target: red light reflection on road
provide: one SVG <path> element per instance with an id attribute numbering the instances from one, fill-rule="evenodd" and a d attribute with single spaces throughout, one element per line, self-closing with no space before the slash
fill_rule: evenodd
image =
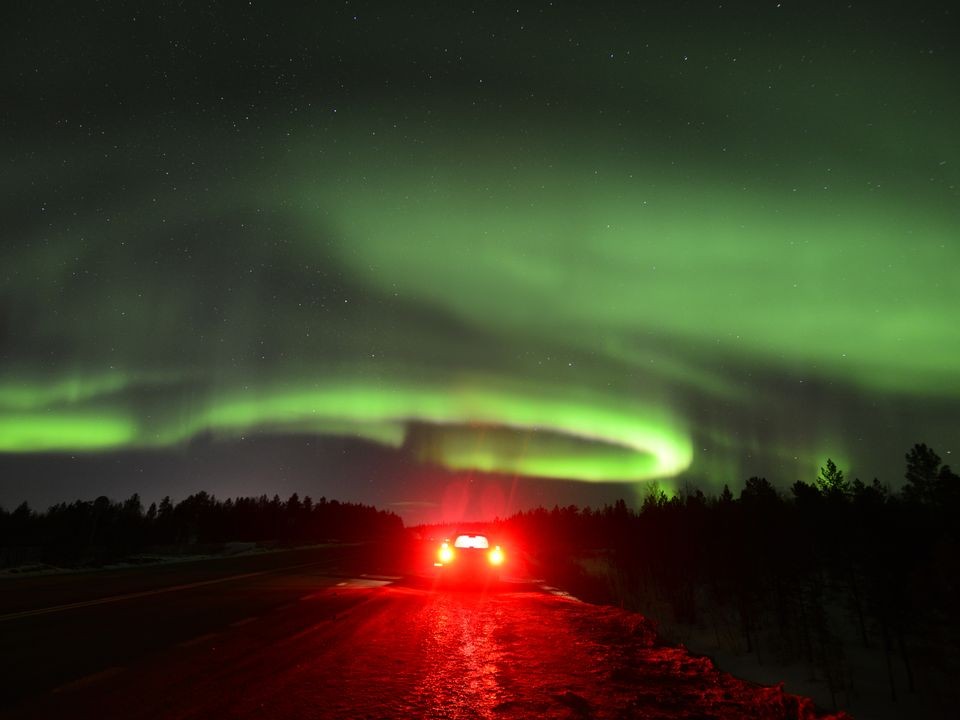
<path id="1" fill-rule="evenodd" d="M 696 718 L 760 718 L 764 720 L 810 719 L 820 717 L 810 700 L 786 694 L 780 687 L 760 687 L 719 672 L 708 658 L 692 656 L 683 648 L 660 645 L 652 626 L 643 616 L 513 587 L 501 592 L 436 591 L 417 587 L 385 587 L 359 608 L 356 622 L 347 620 L 340 653 L 332 664 L 328 646 L 318 646 L 315 660 L 297 673 L 309 674 L 284 682 L 287 687 L 313 687 L 317 700 L 336 696 L 340 702 L 326 717 L 518 718 L 621 717 Z"/>
<path id="2" fill-rule="evenodd" d="M 598 719 L 657 717 L 666 720 L 710 717 L 719 719 L 810 720 L 820 717 L 809 700 L 784 693 L 781 687 L 760 687 L 719 672 L 708 659 L 691 655 L 681 648 L 660 645 L 651 624 L 640 615 L 545 594 L 530 586 L 506 584 L 499 592 L 433 590 L 428 582 L 376 587 L 358 584 L 324 589 L 224 634 L 208 646 L 174 649 L 147 668 L 128 668 L 123 685 L 112 686 L 108 695 L 51 696 L 50 707 L 57 710 L 40 717 L 91 716 L 94 708 L 108 707 L 107 717 L 133 719 L 226 717 L 238 719 L 353 718 L 497 719 L 590 717 Z"/>
<path id="3" fill-rule="evenodd" d="M 427 661 L 424 672 L 413 693 L 417 705 L 423 708 L 427 718 L 493 717 L 495 709 L 503 700 L 503 689 L 500 684 L 501 668 L 503 663 L 502 650 L 496 634 L 500 624 L 500 608 L 481 594 L 441 593 L 434 597 L 426 614 L 427 634 L 423 639 Z"/>

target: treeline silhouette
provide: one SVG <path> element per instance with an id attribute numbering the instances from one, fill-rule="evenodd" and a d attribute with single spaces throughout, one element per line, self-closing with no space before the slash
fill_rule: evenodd
<path id="1" fill-rule="evenodd" d="M 897 493 L 876 481 L 849 480 L 830 459 L 812 483 L 797 482 L 785 496 L 763 477 L 751 477 L 737 498 L 726 485 L 718 497 L 690 487 L 670 498 L 654 483 L 636 512 L 621 501 L 598 511 L 574 506 L 518 513 L 501 524 L 504 535 L 523 538 L 548 577 L 588 599 L 614 602 L 681 627 L 699 626 L 719 638 L 725 633 L 739 635 L 739 648 L 784 662 L 803 662 L 825 680 L 838 706 L 848 705 L 849 694 L 856 691 L 849 658 L 856 654 L 882 655 L 880 677 L 856 680 L 886 687 L 892 699 L 917 689 L 955 710 L 957 699 L 956 679 L 960 658 L 958 517 L 960 480 L 930 447 L 918 443 L 906 456 L 906 485 Z"/>
<path id="2" fill-rule="evenodd" d="M 369 506 L 322 498 L 315 503 L 309 496 L 302 499 L 295 493 L 285 501 L 276 495 L 220 500 L 205 492 L 198 492 L 175 504 L 167 497 L 145 509 L 137 493 L 120 503 L 103 496 L 90 501 L 54 504 L 45 512 L 34 512 L 25 502 L 9 513 L 0 507 L 0 566 L 35 562 L 67 566 L 105 563 L 148 552 L 179 552 L 206 548 L 228 542 L 274 542 L 282 544 L 304 544 L 331 540 L 346 541 L 380 538 L 403 532 L 402 520 L 396 514 Z"/>

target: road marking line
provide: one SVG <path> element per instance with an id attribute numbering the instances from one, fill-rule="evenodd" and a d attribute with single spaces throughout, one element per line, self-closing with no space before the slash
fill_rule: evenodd
<path id="1" fill-rule="evenodd" d="M 367 589 L 381 587 L 392 584 L 393 581 L 369 579 L 365 577 L 358 578 L 353 578 L 347 582 L 337 585 L 347 587 L 351 589 Z"/>
<path id="2" fill-rule="evenodd" d="M 49 614 L 74 609 L 112 603 L 190 589 L 237 580 L 254 577 L 322 564 L 321 562 L 312 562 L 292 566 L 242 574 L 191 583 L 96 599 L 0 615 L 0 622 L 34 616 Z"/>
<path id="3" fill-rule="evenodd" d="M 360 578 L 364 579 L 386 581 L 391 582 L 395 582 L 403 579 L 402 576 L 385 575 L 375 574 L 361 574 Z"/>
<path id="4" fill-rule="evenodd" d="M 239 627 L 255 621 L 259 618 L 256 616 L 252 616 L 237 621 L 230 624 L 230 627 Z"/>
<path id="5" fill-rule="evenodd" d="M 55 688 L 51 692 L 55 694 L 77 690 L 96 682 L 114 677 L 123 672 L 125 668 L 115 666 L 80 678 Z"/>

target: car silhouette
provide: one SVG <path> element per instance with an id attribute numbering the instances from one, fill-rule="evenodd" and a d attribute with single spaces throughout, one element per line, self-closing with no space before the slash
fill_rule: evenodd
<path id="1" fill-rule="evenodd" d="M 445 539 L 437 549 L 434 565 L 444 577 L 454 578 L 462 582 L 481 582 L 499 579 L 499 573 L 506 559 L 503 549 L 498 545 L 493 545 L 485 534 L 456 534 L 453 540 Z"/>

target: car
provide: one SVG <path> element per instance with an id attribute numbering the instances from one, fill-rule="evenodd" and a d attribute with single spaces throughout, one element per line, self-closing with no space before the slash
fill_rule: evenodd
<path id="1" fill-rule="evenodd" d="M 505 562 L 506 558 L 504 551 L 500 545 L 493 544 L 486 534 L 462 533 L 454 535 L 452 540 L 444 539 L 437 549 L 434 565 L 443 577 L 453 578 L 465 582 L 495 581 L 499 579 L 499 573 Z"/>

